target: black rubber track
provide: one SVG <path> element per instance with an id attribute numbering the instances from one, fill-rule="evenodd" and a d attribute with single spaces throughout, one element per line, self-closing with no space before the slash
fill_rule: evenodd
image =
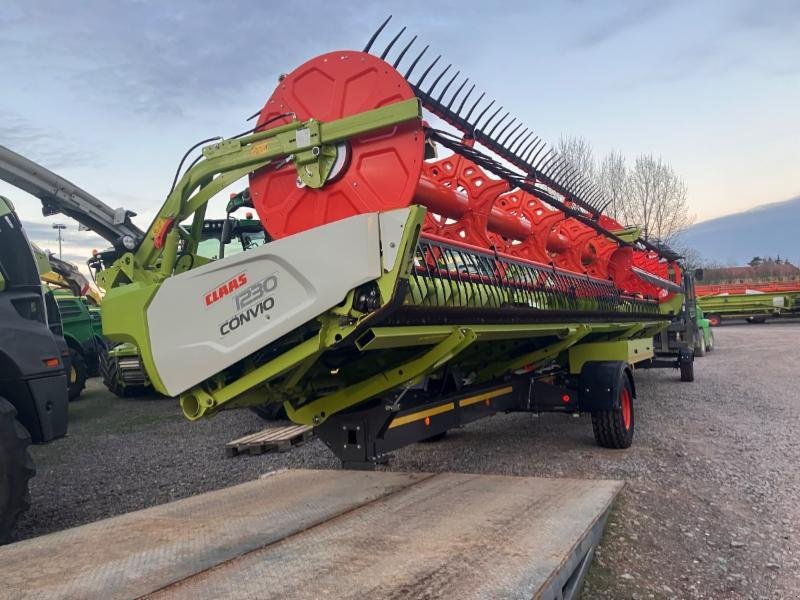
<path id="1" fill-rule="evenodd" d="M 119 397 L 124 398 L 143 395 L 147 393 L 149 389 L 144 386 L 127 386 L 122 382 L 118 367 L 117 361 L 106 351 L 101 351 L 99 358 L 99 369 L 103 382 L 107 389 Z"/>
<path id="2" fill-rule="evenodd" d="M 8 543 L 11 530 L 20 514 L 29 509 L 30 499 L 28 482 L 35 474 L 35 467 L 28 450 L 31 440 L 29 433 L 16 419 L 16 408 L 0 396 L 0 544 Z"/>

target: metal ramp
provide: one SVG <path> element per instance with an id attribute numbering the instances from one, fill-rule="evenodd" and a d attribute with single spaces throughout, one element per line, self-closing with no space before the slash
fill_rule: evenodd
<path id="1" fill-rule="evenodd" d="M 0 548 L 0 578 L 9 597 L 20 598 L 241 598 L 541 598 L 548 600 L 576 597 L 613 501 L 623 484 L 618 481 L 555 479 L 445 473 L 432 475 L 384 472 L 291 470 L 275 473 L 251 482 L 21 542 Z"/>

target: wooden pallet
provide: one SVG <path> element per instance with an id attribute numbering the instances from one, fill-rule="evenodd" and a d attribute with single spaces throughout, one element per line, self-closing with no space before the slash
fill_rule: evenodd
<path id="1" fill-rule="evenodd" d="M 225 444 L 225 455 L 230 457 L 242 454 L 258 455 L 268 451 L 286 451 L 305 442 L 313 437 L 313 427 L 308 425 L 291 425 L 293 426 L 274 427 L 268 428 L 260 432 L 248 435 Z"/>

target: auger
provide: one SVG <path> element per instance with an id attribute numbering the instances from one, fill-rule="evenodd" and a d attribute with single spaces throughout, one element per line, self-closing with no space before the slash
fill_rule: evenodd
<path id="1" fill-rule="evenodd" d="M 600 191 L 518 120 L 448 66 L 436 73 L 441 56 L 424 66 L 428 45 L 412 59 L 416 37 L 399 46 L 405 27 L 377 54 L 370 53 L 387 25 L 387 19 L 362 51 L 338 51 L 316 56 L 281 78 L 250 132 L 210 144 L 179 179 L 142 240 L 100 275 L 107 292 L 102 315 L 105 335 L 137 346 L 149 377 L 158 391 L 179 397 L 186 417 L 197 419 L 227 408 L 282 402 L 291 420 L 311 425 L 346 465 L 375 465 L 389 450 L 499 411 L 591 413 L 598 444 L 611 447 L 629 447 L 633 434 L 633 364 L 645 365 L 653 356 L 652 335 L 665 328 L 682 303 L 681 272 L 676 255 L 643 239 L 635 227 L 626 228 L 601 212 L 607 203 Z M 211 262 L 197 251 L 207 203 L 222 189 L 248 175 L 249 200 L 272 241 L 258 248 Z M 431 126 L 435 115 L 447 129 Z"/>

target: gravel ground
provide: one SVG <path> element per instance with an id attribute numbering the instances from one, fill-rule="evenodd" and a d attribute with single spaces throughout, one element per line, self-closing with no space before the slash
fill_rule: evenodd
<path id="1" fill-rule="evenodd" d="M 800 339 L 800 323 L 724 326 L 716 329 L 717 349 L 696 363 L 696 382 L 680 383 L 675 370 L 637 372 L 636 441 L 629 451 L 610 451 L 595 447 L 588 417 L 504 415 L 474 423 L 436 444 L 418 444 L 397 452 L 390 469 L 412 471 L 455 471 L 556 477 L 611 478 L 628 481 L 609 520 L 604 539 L 587 579 L 583 598 L 800 598 L 800 471 L 800 398 L 796 357 Z M 336 468 L 336 460 L 318 440 L 284 453 L 225 459 L 222 447 L 229 440 L 263 428 L 262 420 L 248 411 L 229 412 L 196 424 L 185 421 L 173 399 L 120 400 L 112 397 L 93 379 L 81 400 L 70 406 L 70 436 L 32 451 L 39 470 L 31 485 L 33 507 L 19 522 L 18 540 L 252 479 L 267 471 L 283 468 Z"/>

